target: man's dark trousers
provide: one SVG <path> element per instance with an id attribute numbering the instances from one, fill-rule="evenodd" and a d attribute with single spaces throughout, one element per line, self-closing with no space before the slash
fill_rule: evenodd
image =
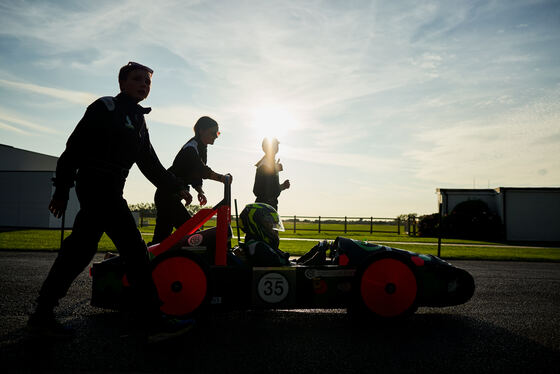
<path id="1" fill-rule="evenodd" d="M 72 283 L 76 278 L 90 263 L 97 250 L 98 243 L 105 231 L 115 245 L 124 261 L 128 280 L 138 293 L 143 302 L 152 309 L 159 301 L 155 287 L 152 281 L 148 255 L 145 244 L 139 231 L 125 199 L 121 196 L 101 196 L 81 198 L 78 192 L 81 208 L 75 219 L 72 233 L 63 241 L 63 245 L 39 293 L 38 304 L 43 307 L 52 308 L 58 304 L 58 300 L 65 296 Z"/>

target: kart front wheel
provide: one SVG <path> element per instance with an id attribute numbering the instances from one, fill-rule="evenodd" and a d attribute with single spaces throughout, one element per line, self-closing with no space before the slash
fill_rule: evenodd
<path id="1" fill-rule="evenodd" d="M 357 272 L 355 280 L 354 311 L 363 316 L 373 316 L 383 318 L 394 318 L 413 313 L 417 310 L 416 302 L 419 288 L 413 264 L 405 256 L 392 252 L 385 252 L 378 255 L 371 256 L 362 263 Z"/>
<path id="2" fill-rule="evenodd" d="M 184 250 L 177 250 L 175 251 L 169 251 L 156 257 L 153 261 L 152 272 L 152 277 L 158 292 L 158 295 L 162 303 L 160 310 L 167 315 L 176 316 L 186 316 L 191 315 L 200 309 L 206 302 L 208 295 L 208 272 L 203 261 L 194 255 Z"/>

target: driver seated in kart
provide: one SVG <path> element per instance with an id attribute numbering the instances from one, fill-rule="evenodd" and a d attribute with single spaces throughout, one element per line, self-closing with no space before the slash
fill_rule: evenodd
<path id="1" fill-rule="evenodd" d="M 293 262 L 290 261 L 290 254 L 279 249 L 279 236 L 278 231 L 284 231 L 284 227 L 281 219 L 276 210 L 270 205 L 263 203 L 253 203 L 246 206 L 240 214 L 240 227 L 246 234 L 244 243 L 241 243 L 237 254 L 240 257 L 245 258 L 246 262 L 252 266 L 288 266 L 296 264 L 307 265 L 316 265 L 326 263 L 326 251 L 330 248 L 326 241 L 321 242 L 304 255 Z"/>

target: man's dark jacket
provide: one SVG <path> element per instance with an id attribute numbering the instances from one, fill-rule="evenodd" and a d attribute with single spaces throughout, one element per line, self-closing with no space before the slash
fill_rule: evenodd
<path id="1" fill-rule="evenodd" d="M 150 142 L 148 131 L 144 117 L 152 109 L 142 107 L 125 94 L 121 93 L 115 97 L 104 97 L 97 100 L 88 107 L 84 115 L 67 141 L 66 148 L 60 157 L 57 164 L 55 183 L 56 189 L 54 198 L 67 201 L 70 188 L 76 183 L 78 189 L 82 191 L 82 196 L 107 198 L 112 196 L 117 197 L 122 196 L 126 178 L 132 165 L 136 163 L 141 171 L 155 186 L 178 192 L 185 186 L 162 166 Z"/>

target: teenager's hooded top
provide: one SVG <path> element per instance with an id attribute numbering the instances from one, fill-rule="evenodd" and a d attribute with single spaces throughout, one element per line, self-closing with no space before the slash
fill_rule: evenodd
<path id="1" fill-rule="evenodd" d="M 185 186 L 190 185 L 194 187 L 201 186 L 203 182 L 202 179 L 208 179 L 212 173 L 212 169 L 206 165 L 207 161 L 207 146 L 201 140 L 196 137 L 193 137 L 183 146 L 175 158 L 173 164 L 168 170 L 180 179 Z"/>
<path id="2" fill-rule="evenodd" d="M 89 196 L 121 196 L 128 172 L 135 162 L 141 171 L 156 187 L 178 192 L 184 188 L 183 183 L 162 166 L 150 142 L 148 131 L 144 117 L 152 109 L 142 107 L 122 92 L 115 97 L 104 97 L 97 100 L 88 107 L 84 115 L 67 141 L 66 148 L 57 162 L 55 183 L 56 189 L 54 197 L 61 200 L 67 200 L 70 189 L 76 180 L 77 189 Z"/>

